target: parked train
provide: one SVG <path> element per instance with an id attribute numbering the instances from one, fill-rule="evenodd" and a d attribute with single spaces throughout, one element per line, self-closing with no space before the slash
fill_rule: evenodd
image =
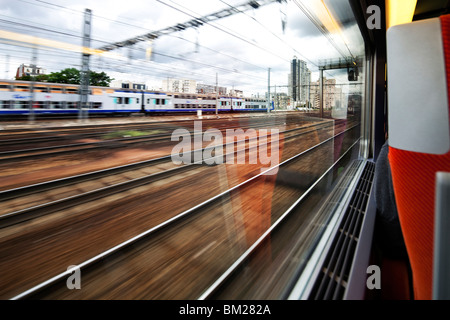
<path id="1" fill-rule="evenodd" d="M 196 112 L 200 110 L 205 113 L 219 112 L 267 112 L 267 100 L 259 98 L 247 98 L 224 96 L 217 97 L 213 94 L 170 93 L 154 91 L 91 86 L 88 100 L 89 114 L 110 114 L 153 113 Z M 24 115 L 29 114 L 31 105 L 35 114 L 78 114 L 80 97 L 78 85 L 35 82 L 31 93 L 31 83 L 26 81 L 0 80 L 0 115 Z"/>

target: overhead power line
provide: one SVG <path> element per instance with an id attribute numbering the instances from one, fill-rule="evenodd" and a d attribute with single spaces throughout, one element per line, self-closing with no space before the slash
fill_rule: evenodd
<path id="1" fill-rule="evenodd" d="M 69 34 L 70 31 L 64 32 L 60 29 L 56 30 L 52 30 L 50 26 L 42 25 L 39 26 L 31 25 L 29 21 L 23 20 L 27 23 L 16 23 L 18 22 L 3 20 L 10 24 L 15 24 L 32 29 L 33 31 L 40 30 L 57 34 L 65 35 L 77 38 L 81 38 L 80 34 Z M 232 56 L 220 51 L 193 42 L 185 38 L 170 34 L 169 36 L 177 38 L 181 40 L 194 43 L 198 48 L 201 47 L 221 55 L 231 58 L 235 61 L 239 61 L 257 68 L 266 70 L 265 67 L 258 66 L 251 62 L 242 60 L 235 56 Z M 19 0 L 19 1 L 31 4 L 50 8 L 58 10 L 64 10 L 77 13 L 78 14 L 82 14 L 82 12 L 71 8 L 41 0 L 35 0 L 37 3 L 30 2 L 26 0 Z M 141 25 L 131 24 L 124 22 L 97 15 L 93 13 L 92 16 L 98 18 L 132 27 L 145 30 Z M 93 42 L 99 43 L 105 47 L 111 44 L 113 42 L 106 40 L 102 40 L 98 39 L 92 39 Z M 237 13 L 242 13 L 242 11 L 238 11 L 234 6 L 231 10 Z M 259 7 L 253 1 L 249 1 L 253 6 L 252 8 Z M 195 15 L 200 16 L 195 13 L 189 14 L 183 11 L 184 13 L 193 17 Z M 272 2 L 282 2 L 287 0 L 272 0 Z M 254 46 L 255 44 L 239 37 L 242 40 L 244 40 Z M 129 49 L 135 49 L 132 45 Z M 157 52 L 153 51 L 153 54 L 158 54 Z M 238 37 L 235 33 L 234 36 Z M 258 1 L 257 3 L 262 1 Z"/>
<path id="2" fill-rule="evenodd" d="M 243 4 L 235 6 L 231 8 L 224 9 L 214 13 L 201 17 L 196 17 L 189 14 L 193 19 L 186 22 L 182 23 L 156 31 L 122 41 L 113 43 L 109 45 L 104 46 L 98 49 L 105 51 L 110 51 L 115 49 L 134 45 L 135 43 L 156 39 L 164 35 L 167 35 L 176 32 L 185 30 L 192 27 L 196 28 L 208 23 L 242 12 L 253 9 L 257 9 L 262 6 L 275 2 L 281 2 L 286 0 L 252 0 Z M 157 1 L 164 4 L 162 1 Z"/>

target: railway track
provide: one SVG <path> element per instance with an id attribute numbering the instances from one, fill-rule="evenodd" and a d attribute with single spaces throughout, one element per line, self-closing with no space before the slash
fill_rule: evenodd
<path id="1" fill-rule="evenodd" d="M 106 123 L 86 124 L 80 125 L 77 123 L 70 123 L 66 125 L 54 126 L 42 126 L 30 128 L 25 128 L 5 129 L 0 130 L 0 142 L 5 143 L 11 139 L 23 140 L 28 139 L 42 138 L 43 135 L 55 138 L 55 137 L 75 134 L 80 135 L 98 135 L 99 130 L 103 132 L 118 130 L 140 130 L 157 129 L 161 127 L 165 127 L 171 129 L 188 126 L 194 121 L 201 120 L 196 117 L 191 119 L 180 119 L 157 121 L 142 121 L 134 122 L 130 121 L 121 123 Z M 240 122 L 250 120 L 255 123 L 262 122 L 274 119 L 279 118 L 279 114 L 275 115 L 263 115 L 248 117 L 237 117 L 229 118 L 221 116 L 220 118 L 211 118 L 201 119 L 203 121 L 214 124 L 215 127 L 226 125 L 227 122 Z M 294 119 L 298 122 L 305 121 L 316 121 L 319 119 L 298 114 L 294 116 L 290 114 L 289 119 Z M 59 136 L 54 136 L 56 132 Z"/>
<path id="2" fill-rule="evenodd" d="M 83 207 L 83 206 L 80 206 L 80 203 L 78 203 L 78 207 Z M 201 166 L 204 169 L 206 170 L 207 168 L 205 169 L 205 167 L 204 166 Z M 77 201 L 73 202 L 73 204 L 76 204 Z M 205 198 L 205 196 L 207 196 L 207 194 L 202 197 Z M 103 199 L 105 197 L 105 195 L 102 196 Z M 103 207 L 103 203 L 101 204 L 101 207 Z M 80 219 L 87 219 L 87 218 L 80 218 Z M 46 210 L 46 209 L 41 212 L 45 212 Z M 206 173 L 207 171 L 202 171 Z M 61 227 L 62 229 L 64 229 L 64 227 Z M 58 210 L 55 210 L 56 213 Z M 97 221 L 94 219 L 94 221 Z M 106 202 L 104 202 L 106 204 Z M 220 166 L 217 166 L 220 167 Z M 141 187 L 142 190 L 142 187 Z M 139 188 L 136 188 L 139 189 Z M 103 211 L 104 211 L 104 208 Z M 202 175 L 200 174 L 200 175 Z M 132 201 L 130 200 L 130 201 Z M 167 178 L 167 177 L 166 178 Z M 170 180 L 170 179 L 169 179 Z M 144 188 L 145 189 L 145 188 Z M 138 192 L 139 193 L 139 192 Z M 131 199 L 131 198 L 130 198 Z M 82 210 L 81 210 L 82 211 Z M 48 212 L 47 212 L 48 213 Z M 19 219 L 20 220 L 20 219 Z"/>
<path id="3" fill-rule="evenodd" d="M 99 199 L 109 194 L 116 193 L 150 183 L 160 179 L 182 173 L 190 169 L 191 165 L 178 166 L 174 165 L 170 154 L 159 158 L 74 176 L 9 190 L 0 191 L 0 200 L 4 207 L 3 212 L 0 216 L 0 228 L 48 214 L 75 205 Z M 328 130 L 333 127 L 333 123 L 321 123 L 323 124 L 291 129 L 280 132 L 286 142 L 306 134 L 320 130 Z M 232 143 L 224 144 L 220 146 L 225 150 L 229 144 L 235 146 L 242 142 L 250 143 L 261 138 L 256 138 L 239 140 Z M 200 150 L 191 150 L 191 156 Z M 208 148 L 202 148 L 199 152 L 203 152 Z M 245 151 L 250 152 L 248 144 Z M 203 164 L 203 161 L 199 163 L 193 163 L 193 165 Z"/>
<path id="4" fill-rule="evenodd" d="M 45 172 L 39 176 L 30 176 L 29 173 L 33 170 L 48 170 L 49 165 L 66 165 L 71 164 L 68 170 L 62 171 L 62 169 L 51 174 L 56 179 L 60 179 L 67 176 L 71 173 L 74 175 L 79 172 L 97 171 L 117 166 L 121 163 L 137 162 L 133 159 L 120 161 L 115 160 L 111 163 L 104 162 L 98 160 L 105 157 L 110 157 L 116 152 L 124 152 L 123 148 L 109 146 L 114 149 L 105 149 L 100 147 L 89 152 L 85 151 L 82 158 L 77 158 L 77 154 L 74 150 L 67 153 L 64 150 L 54 151 L 52 158 L 52 151 L 41 155 L 41 159 L 37 159 L 32 155 L 19 155 L 15 157 L 6 158 L 4 164 L 0 159 L 0 166 L 4 171 L 4 177 L 0 190 L 10 188 L 18 188 L 23 186 L 28 181 L 36 181 L 32 184 L 45 181 L 42 176 Z M 145 159 L 158 157 L 165 154 L 170 154 L 173 147 L 177 142 L 172 142 L 168 136 L 164 141 L 164 137 L 158 137 L 159 143 L 149 143 L 148 146 L 143 146 L 136 141 L 131 143 L 136 147 L 140 154 L 137 159 L 145 160 Z M 23 167 L 27 169 L 20 171 L 21 176 L 15 179 L 15 171 L 11 164 L 14 159 L 15 168 Z M 304 123 L 303 128 L 311 128 L 319 123 Z M 46 157 L 52 162 L 45 161 Z M 281 122 L 282 127 L 287 126 Z M 129 148 L 131 153 L 134 148 Z M 109 142 L 113 145 L 115 141 Z"/>
<path id="5" fill-rule="evenodd" d="M 277 189 L 284 198 L 288 192 L 290 200 L 282 205 L 277 204 L 282 200 L 274 200 L 273 207 L 274 211 L 264 218 L 255 218 L 265 222 L 265 227 L 252 233 L 238 218 L 244 219 L 241 206 L 235 207 L 236 203 L 252 197 L 251 193 L 263 186 L 263 190 L 272 184 L 269 176 L 262 172 L 198 204 L 191 208 L 173 216 L 139 234 L 91 258 L 77 264 L 81 271 L 82 279 L 82 290 L 68 290 L 65 283 L 71 271 L 60 273 L 13 297 L 13 299 L 45 299 L 180 299 L 207 298 L 237 267 L 243 263 L 248 255 L 259 247 L 260 242 L 268 237 L 273 230 L 288 213 L 289 209 L 306 192 L 315 184 L 313 182 L 303 190 L 298 190 L 282 185 Z M 281 170 L 288 170 L 306 166 L 298 163 L 307 156 L 314 160 L 333 144 L 334 136 L 276 165 Z M 336 135 L 344 135 L 357 129 L 357 125 Z M 352 137 L 345 143 L 349 146 L 356 143 Z M 321 168 L 328 168 L 329 163 L 321 163 Z"/>
<path id="6" fill-rule="evenodd" d="M 140 126 L 135 128 L 128 128 L 127 131 L 136 130 L 142 130 L 143 135 L 135 137 L 125 137 L 112 139 L 108 139 L 92 142 L 74 143 L 67 145 L 56 145 L 37 148 L 13 150 L 0 152 L 0 163 L 14 162 L 32 159 L 65 155 L 85 151 L 92 151 L 107 148 L 118 148 L 137 145 L 141 146 L 144 144 L 165 142 L 169 140 L 173 131 L 181 127 L 154 127 L 150 128 Z M 1 145 L 10 145 L 15 146 L 32 143 L 40 139 L 47 141 L 52 138 L 46 137 L 7 140 L 4 144 L 0 142 Z M 228 126 L 221 130 L 244 128 L 242 129 L 267 127 L 267 123 L 257 123 L 247 127 L 243 127 L 238 125 L 233 127 Z M 82 136 L 77 133 L 75 137 L 69 138 L 72 140 L 79 140 L 96 137 L 99 137 L 98 128 L 96 133 L 89 133 Z M 284 124 L 285 120 L 274 120 L 270 125 L 274 126 Z M 192 126 L 192 122 L 187 122 L 184 126 Z M 62 138 L 69 139 L 67 136 L 59 136 Z M 214 124 L 210 122 L 206 122 L 210 126 Z M 163 131 L 163 133 L 156 132 Z M 219 125 L 218 129 L 221 129 Z M 100 134 L 105 135 L 106 133 Z"/>

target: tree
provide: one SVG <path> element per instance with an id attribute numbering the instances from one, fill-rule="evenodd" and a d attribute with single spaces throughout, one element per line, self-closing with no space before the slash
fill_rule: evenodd
<path id="1" fill-rule="evenodd" d="M 48 75 L 40 75 L 35 77 L 35 81 L 55 83 L 74 84 L 80 84 L 81 77 L 81 73 L 78 69 L 74 68 L 67 68 L 57 72 L 53 72 Z M 98 73 L 91 70 L 89 75 L 90 81 L 90 85 L 95 86 L 108 86 L 113 79 L 108 76 L 105 72 Z M 17 80 L 29 81 L 33 80 L 31 76 L 23 76 L 25 77 L 17 78 Z"/>
<path id="2" fill-rule="evenodd" d="M 49 74 L 48 77 L 48 82 L 56 83 L 73 84 L 79 84 L 80 82 L 80 71 L 75 68 L 67 68 L 59 72 L 54 72 Z"/>
<path id="3" fill-rule="evenodd" d="M 48 75 L 41 74 L 34 77 L 34 81 L 39 82 L 47 82 L 48 80 Z M 21 77 L 17 77 L 16 80 L 25 81 L 33 81 L 32 76 L 28 75 L 25 75 Z"/>
<path id="4" fill-rule="evenodd" d="M 102 86 L 106 87 L 110 85 L 110 83 L 113 79 L 108 76 L 105 72 L 101 72 L 99 73 L 90 71 L 90 84 L 94 86 Z"/>

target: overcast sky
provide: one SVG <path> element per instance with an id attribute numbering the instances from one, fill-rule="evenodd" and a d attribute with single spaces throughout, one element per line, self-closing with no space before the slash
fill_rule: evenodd
<path id="1" fill-rule="evenodd" d="M 335 58 L 341 56 L 327 39 L 303 13 L 295 3 L 290 0 L 285 4 L 273 3 L 224 18 L 198 28 L 192 28 L 161 37 L 151 44 L 147 42 L 138 44 L 131 48 L 113 51 L 119 58 L 91 57 L 91 70 L 104 71 L 113 78 L 123 80 L 134 80 L 144 82 L 155 88 L 160 87 L 163 79 L 170 77 L 193 79 L 201 83 L 215 85 L 217 73 L 219 85 L 242 90 L 247 95 L 267 92 L 268 68 L 271 68 L 271 86 L 280 86 L 277 91 L 286 92 L 290 62 L 294 56 L 307 61 L 313 75 L 313 82 L 318 78 L 318 59 Z M 82 27 L 86 7 L 92 10 L 92 48 L 98 48 L 106 44 L 131 38 L 192 20 L 192 16 L 199 17 L 248 2 L 247 0 L 41 0 L 0 0 L 0 29 L 26 35 L 80 45 L 82 44 Z M 30 45 L 0 37 L 0 78 L 13 78 L 17 67 L 22 63 L 29 64 L 32 60 Z M 69 67 L 81 68 L 81 54 L 58 49 L 40 47 L 36 63 L 51 73 Z M 153 54 L 151 61 L 145 60 L 145 50 L 151 46 Z M 284 31 L 282 27 L 282 19 L 287 22 Z"/>

